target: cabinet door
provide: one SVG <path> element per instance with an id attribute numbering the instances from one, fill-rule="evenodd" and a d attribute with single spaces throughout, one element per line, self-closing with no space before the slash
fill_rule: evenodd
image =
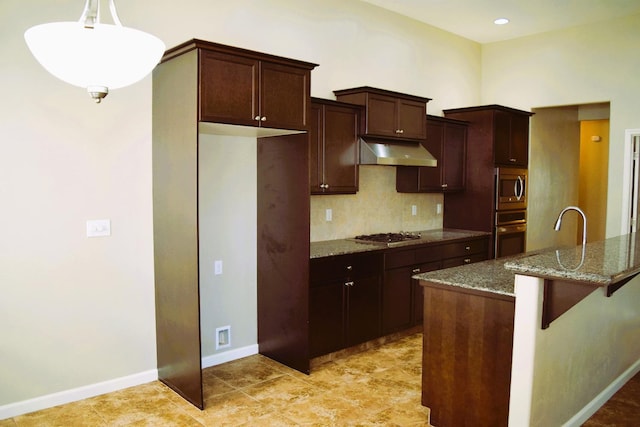
<path id="1" fill-rule="evenodd" d="M 510 164 L 526 168 L 528 167 L 529 125 L 529 116 L 516 114 L 511 117 L 511 153 Z"/>
<path id="2" fill-rule="evenodd" d="M 380 276 L 370 276 L 358 279 L 353 282 L 353 285 L 348 287 L 347 336 L 347 345 L 355 345 L 376 338 L 380 336 Z"/>
<path id="3" fill-rule="evenodd" d="M 444 145 L 445 127 L 443 122 L 427 120 L 427 135 L 426 140 L 422 142 L 422 145 L 437 159 L 438 163 L 436 167 L 420 167 L 418 176 L 419 180 L 418 187 L 420 191 L 442 191 L 444 182 L 444 169 L 446 162 L 444 151 L 445 147 Z"/>
<path id="4" fill-rule="evenodd" d="M 402 99 L 399 99 L 397 109 L 398 113 L 397 120 L 397 128 L 400 132 L 396 136 L 407 138 L 422 140 L 426 138 L 426 104 L 419 102 Z"/>
<path id="5" fill-rule="evenodd" d="M 424 305 L 423 288 L 420 284 L 420 280 L 411 279 L 412 285 L 412 305 L 411 305 L 413 313 L 412 318 L 412 325 L 422 324 L 424 315 L 423 310 Z M 412 275 L 437 270 L 441 268 L 441 263 L 437 260 L 432 262 L 424 263 L 413 269 Z"/>
<path id="6" fill-rule="evenodd" d="M 323 186 L 323 158 L 324 154 L 323 143 L 324 136 L 323 127 L 323 106 L 318 104 L 312 103 L 310 109 L 308 137 L 309 137 L 309 168 L 310 188 L 311 194 L 322 194 L 324 189 Z"/>
<path id="7" fill-rule="evenodd" d="M 358 141 L 359 111 L 353 108 L 327 104 L 324 108 L 324 176 L 325 192 L 334 194 L 339 193 L 356 193 L 358 188 Z"/>
<path id="8" fill-rule="evenodd" d="M 493 112 L 494 122 L 494 160 L 496 164 L 508 165 L 513 164 L 511 154 L 511 119 L 509 113 L 497 110 Z"/>
<path id="9" fill-rule="evenodd" d="M 205 121 L 231 124 L 257 126 L 254 116 L 258 115 L 257 90 L 259 74 L 259 62 L 255 60 L 211 51 L 203 51 L 200 55 L 200 107 L 199 112 L 200 120 Z"/>
<path id="10" fill-rule="evenodd" d="M 260 126 L 283 129 L 306 130 L 308 117 L 309 99 L 309 85 L 310 71 L 285 65 L 261 62 L 260 77 Z"/>
<path id="11" fill-rule="evenodd" d="M 366 129 L 365 133 L 370 135 L 398 137 L 397 118 L 397 100 L 391 97 L 377 94 L 369 94 L 368 99 L 367 108 Z"/>
<path id="12" fill-rule="evenodd" d="M 345 286 L 344 282 L 334 282 L 320 285 L 315 285 L 310 288 L 309 330 L 310 336 L 310 357 L 314 357 L 336 351 L 344 347 L 344 298 Z"/>
<path id="13" fill-rule="evenodd" d="M 465 187 L 466 154 L 467 126 L 452 123 L 448 123 L 444 126 L 443 145 L 443 173 L 442 171 L 444 191 L 463 191 Z"/>
<path id="14" fill-rule="evenodd" d="M 383 334 L 387 334 L 408 328 L 412 323 L 412 312 L 411 307 L 412 287 L 413 285 L 411 277 L 413 273 L 413 267 L 409 266 L 386 270 L 383 283 L 382 308 L 382 330 Z"/>

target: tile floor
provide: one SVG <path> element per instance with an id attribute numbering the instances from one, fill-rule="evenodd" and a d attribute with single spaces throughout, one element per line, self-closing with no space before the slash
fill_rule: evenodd
<path id="1" fill-rule="evenodd" d="M 259 355 L 252 356 L 203 370 L 205 410 L 201 411 L 186 402 L 163 384 L 157 381 L 72 403 L 0 421 L 0 427 L 99 426 L 306 426 L 428 426 L 429 410 L 420 404 L 422 335 L 415 334 L 377 348 L 318 366 L 307 376 Z"/>
<path id="2" fill-rule="evenodd" d="M 307 376 L 262 356 L 257 355 L 205 369 L 203 375 L 205 411 L 198 410 L 158 381 L 0 421 L 2 427 L 150 426 L 270 426 L 429 426 L 429 409 L 420 405 L 422 334 L 415 334 L 383 346 L 323 364 L 317 367 Z M 583 425 L 588 427 L 621 426 L 640 426 L 640 373 L 631 380 L 606 404 Z"/>

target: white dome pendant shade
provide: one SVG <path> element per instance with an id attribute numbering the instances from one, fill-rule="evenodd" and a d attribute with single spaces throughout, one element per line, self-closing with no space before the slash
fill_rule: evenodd
<path id="1" fill-rule="evenodd" d="M 123 27 L 119 21 L 113 0 L 109 0 L 110 9 L 115 25 L 99 23 L 100 0 L 86 0 L 84 12 L 78 22 L 59 22 L 37 25 L 27 30 L 24 36 L 27 44 L 33 55 L 46 70 L 58 78 L 72 85 L 86 88 L 97 104 L 107 95 L 110 90 L 130 85 L 142 79 L 151 72 L 160 60 L 165 50 L 165 44 L 157 37 L 135 29 Z"/>

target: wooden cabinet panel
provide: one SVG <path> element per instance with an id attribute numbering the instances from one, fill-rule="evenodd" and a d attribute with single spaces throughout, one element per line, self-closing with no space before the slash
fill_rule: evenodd
<path id="1" fill-rule="evenodd" d="M 358 189 L 358 135 L 360 112 L 360 107 L 328 100 L 312 99 L 309 133 L 310 155 L 310 184 L 311 194 L 355 194 Z"/>
<path id="2" fill-rule="evenodd" d="M 344 294 L 345 288 L 344 284 L 341 280 L 340 282 L 331 282 L 310 288 L 309 330 L 310 336 L 310 357 L 312 357 L 337 351 L 345 346 L 344 328 L 345 322 L 344 315 L 345 311 L 344 302 Z"/>
<path id="3" fill-rule="evenodd" d="M 426 105 L 431 99 L 369 87 L 360 87 L 344 90 L 334 91 L 337 100 L 364 106 L 365 110 L 363 125 L 360 133 L 375 137 L 414 140 L 424 140 L 426 136 Z"/>
<path id="4" fill-rule="evenodd" d="M 310 265 L 310 314 L 309 325 L 311 358 L 376 338 L 380 335 L 380 299 L 382 268 L 382 253 L 371 253 L 353 254 L 312 259 Z"/>
<path id="5" fill-rule="evenodd" d="M 410 309 L 412 298 L 412 288 L 413 284 L 411 279 L 413 268 L 412 266 L 403 267 L 390 269 L 385 271 L 383 286 L 383 305 L 382 316 L 383 334 L 387 334 L 409 328 L 412 324 L 412 312 Z"/>
<path id="6" fill-rule="evenodd" d="M 260 106 L 259 110 L 260 118 L 260 126 L 283 129 L 306 129 L 308 119 L 310 76 L 310 70 L 262 61 L 260 73 Z"/>
<path id="7" fill-rule="evenodd" d="M 286 61 L 272 62 L 269 55 L 263 55 L 264 59 L 247 51 L 236 49 L 223 48 L 217 45 L 207 45 L 207 47 L 217 46 L 224 51 L 212 49 L 201 49 L 199 67 L 200 89 L 200 99 L 199 120 L 210 122 L 294 130 L 307 130 L 310 98 L 310 66 L 301 66 L 292 60 L 290 65 Z"/>
<path id="8" fill-rule="evenodd" d="M 422 374 L 422 404 L 431 410 L 430 420 L 432 424 L 446 426 L 508 426 L 508 419 L 515 299 L 511 297 L 498 298 L 439 288 L 437 284 L 431 286 L 424 287 L 423 365 Z"/>
<path id="9" fill-rule="evenodd" d="M 256 125 L 255 117 L 259 114 L 257 99 L 257 89 L 259 82 L 259 61 L 253 59 L 211 51 L 203 51 L 200 56 L 200 120 L 205 121 L 252 126 Z"/>
<path id="10" fill-rule="evenodd" d="M 463 191 L 465 187 L 466 165 L 467 127 L 466 122 L 433 116 L 427 116 L 426 128 L 427 132 L 426 140 L 420 142 L 438 161 L 438 165 L 434 167 L 401 166 L 396 168 L 396 188 L 398 192 L 450 192 Z"/>

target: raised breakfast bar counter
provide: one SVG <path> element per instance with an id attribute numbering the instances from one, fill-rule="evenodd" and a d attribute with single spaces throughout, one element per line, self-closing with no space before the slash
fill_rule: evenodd
<path id="1" fill-rule="evenodd" d="M 640 368 L 640 279 L 633 280 L 640 271 L 640 240 L 636 232 L 577 247 L 541 250 L 536 252 L 416 275 L 424 291 L 423 404 L 431 409 L 431 422 L 435 425 L 580 425 Z"/>

